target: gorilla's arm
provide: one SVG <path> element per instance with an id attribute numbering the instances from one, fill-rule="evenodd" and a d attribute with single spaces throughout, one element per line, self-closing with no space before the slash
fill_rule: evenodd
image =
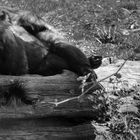
<path id="1" fill-rule="evenodd" d="M 54 54 L 50 53 L 49 52 L 47 56 L 46 54 L 46 58 L 45 56 L 44 58 L 41 62 L 39 66 L 38 65 L 37 73 L 45 76 L 49 76 L 59 74 L 61 74 L 65 68 L 66 69 L 69 70 L 69 67 L 66 61 L 67 60 L 65 60 L 62 58 Z"/>
<path id="2" fill-rule="evenodd" d="M 42 32 L 48 29 L 47 28 L 45 25 L 45 24 L 44 20 L 32 13 L 27 11 L 23 11 L 18 14 L 17 23 L 18 25 L 23 27 L 26 31 L 35 36 L 40 32 Z"/>
<path id="3" fill-rule="evenodd" d="M 69 66 L 69 70 L 70 70 L 76 73 L 81 76 L 81 75 L 85 75 L 90 72 L 90 64 L 87 58 L 82 52 L 80 49 L 66 42 L 67 43 L 63 42 L 56 42 L 56 43 L 52 41 L 53 42 L 49 43 L 50 47 L 49 45 L 49 52 L 53 53 L 51 54 L 56 54 L 58 56 L 62 58 L 66 61 Z"/>
<path id="4" fill-rule="evenodd" d="M 27 73 L 28 71 L 27 56 L 26 58 L 24 47 L 22 43 L 22 40 L 14 35 L 10 30 L 9 27 L 10 27 L 9 24 L 2 22 L 1 21 L 0 28 L 0 42 L 2 50 L 1 48 L 0 53 L 0 58 L 1 62 L 0 71 L 3 75 L 4 74 L 19 75 Z"/>
<path id="5" fill-rule="evenodd" d="M 41 24 L 37 24 L 28 20 L 26 20 L 22 17 L 21 17 L 18 22 L 19 22 L 19 25 L 23 27 L 25 30 L 26 28 L 26 31 L 35 36 L 37 35 L 35 34 L 39 34 L 38 33 L 46 30 L 46 27 L 45 26 Z"/>

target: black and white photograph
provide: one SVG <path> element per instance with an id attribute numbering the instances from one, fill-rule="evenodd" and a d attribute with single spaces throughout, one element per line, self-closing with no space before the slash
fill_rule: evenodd
<path id="1" fill-rule="evenodd" d="M 0 140 L 140 140 L 140 0 L 0 0 Z"/>

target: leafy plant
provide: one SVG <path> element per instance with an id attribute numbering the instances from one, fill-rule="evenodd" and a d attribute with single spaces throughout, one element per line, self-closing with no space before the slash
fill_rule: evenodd
<path id="1" fill-rule="evenodd" d="M 106 114 L 109 114 L 109 121 L 107 121 L 104 123 L 98 123 L 95 119 L 92 123 L 95 129 L 95 130 L 96 136 L 97 134 L 96 140 L 138 140 L 137 130 L 138 130 L 140 123 L 139 113 L 140 99 L 140 87 L 137 85 L 135 85 L 130 88 L 128 84 L 127 85 L 125 80 L 125 87 L 123 81 L 117 80 L 119 79 L 117 77 L 110 81 L 114 85 L 113 88 L 106 92 L 107 93 L 102 95 L 104 96 L 107 106 L 108 104 L 108 110 L 106 110 Z M 118 83 L 118 87 L 117 84 L 114 83 Z M 120 85 L 121 83 L 121 87 Z"/>

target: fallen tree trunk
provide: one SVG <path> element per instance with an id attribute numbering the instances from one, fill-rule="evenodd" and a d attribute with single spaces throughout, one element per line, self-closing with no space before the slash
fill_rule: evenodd
<path id="1" fill-rule="evenodd" d="M 62 120 L 58 118 L 57 119 L 59 122 L 55 119 L 51 120 L 50 121 L 50 117 L 47 121 L 47 119 L 27 119 L 29 120 L 21 119 L 4 120 L 0 120 L 0 139 L 3 140 L 21 140 L 19 139 L 26 140 L 86 140 L 86 139 L 90 140 L 94 140 L 95 138 L 94 129 L 91 124 L 72 125 L 69 125 L 65 119 Z M 69 121 L 71 122 L 70 119 Z M 63 126 L 62 124 L 63 121 Z M 52 122 L 53 120 L 53 124 Z M 61 120 L 61 124 L 60 122 Z"/>
<path id="2" fill-rule="evenodd" d="M 12 76 L 0 75 L 0 98 L 4 94 L 3 89 L 8 86 L 15 81 L 17 81 L 23 84 L 27 95 L 31 98 L 36 98 L 40 100 L 35 105 L 28 105 L 21 102 L 20 104 L 16 102 L 12 101 L 12 103 L 5 105 L 1 105 L 0 110 L 0 139 L 4 140 L 7 139 L 13 139 L 17 140 L 19 139 L 40 140 L 44 139 L 57 140 L 66 140 L 71 139 L 76 140 L 87 139 L 91 140 L 95 139 L 94 129 L 91 124 L 90 121 L 96 114 L 92 107 L 92 102 L 88 100 L 83 100 L 81 103 L 77 100 L 73 100 L 62 104 L 57 106 L 56 106 L 48 102 L 53 102 L 57 100 L 61 101 L 68 98 L 77 96 L 81 94 L 79 87 L 81 82 L 77 82 L 77 76 L 71 73 L 70 74 L 66 74 L 44 77 L 36 75 L 16 76 Z"/>
<path id="3" fill-rule="evenodd" d="M 12 82 L 16 80 L 20 81 L 23 84 L 28 96 L 32 98 L 38 98 L 39 100 L 37 104 L 35 106 L 23 104 L 19 105 L 14 104 L 14 108 L 11 104 L 6 106 L 2 106 L 0 109 L 0 118 L 25 118 L 29 117 L 54 116 L 58 116 L 79 117 L 95 117 L 98 110 L 93 110 L 92 105 L 93 105 L 91 101 L 86 99 L 81 102 L 77 100 L 68 101 L 68 102 L 56 106 L 53 104 L 51 104 L 51 102 L 60 101 L 73 97 L 77 96 L 81 94 L 81 92 L 79 88 L 81 82 L 77 82 L 77 78 L 75 74 L 69 73 L 70 74 L 66 74 L 51 76 L 44 77 L 36 75 L 30 76 L 32 75 L 20 76 L 7 76 L 1 75 L 0 78 L 0 88 L 6 85 L 8 85 Z M 122 80 L 127 80 L 130 84 L 139 83 L 140 83 L 140 62 L 138 61 L 128 61 L 121 70 L 120 72 L 122 76 Z M 117 71 L 117 70 L 122 63 L 124 61 L 118 61 L 117 63 L 101 67 L 95 71 L 97 74 L 99 79 L 106 78 L 104 77 L 108 76 Z M 101 83 L 106 87 L 109 86 L 108 79 L 107 79 Z M 0 97 L 3 93 L 4 92 L 0 92 Z"/>
<path id="4" fill-rule="evenodd" d="M 26 95 L 34 99 L 38 99 L 38 100 L 37 104 L 33 105 L 19 104 L 14 103 L 6 105 L 1 105 L 0 112 L 0 118 L 25 118 L 29 117 L 34 118 L 32 117 L 53 116 L 61 116 L 76 117 L 80 116 L 81 117 L 93 117 L 95 116 L 95 112 L 93 110 L 92 106 L 92 102 L 88 100 L 84 100 L 80 102 L 76 99 L 56 106 L 53 104 L 51 104 L 51 102 L 60 101 L 65 100 L 65 99 L 77 96 L 81 94 L 81 90 L 79 88 L 80 84 L 81 83 L 76 81 L 77 77 L 73 74 L 63 74 L 61 75 L 50 76 L 44 77 L 35 75 L 33 76 L 29 75 L 23 76 L 7 76 L 1 75 L 0 78 L 0 96 L 1 98 L 4 93 L 1 89 L 2 89 L 13 82 L 18 80 L 18 82 L 22 83 L 24 86 L 25 91 L 26 89 Z M 4 100 L 2 99 L 4 98 L 0 99 L 0 100 Z"/>

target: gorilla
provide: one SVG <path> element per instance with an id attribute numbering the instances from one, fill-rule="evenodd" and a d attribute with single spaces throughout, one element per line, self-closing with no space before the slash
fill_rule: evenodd
<path id="1" fill-rule="evenodd" d="M 72 44 L 71 44 L 56 30 L 51 26 L 47 24 L 44 20 L 29 12 L 25 11 L 19 11 L 15 13 L 10 13 L 5 10 L 1 10 L 0 15 L 0 73 L 3 74 L 13 75 L 34 74 L 38 74 L 48 76 L 62 73 L 64 69 L 70 70 L 75 73 L 79 76 L 83 76 L 91 72 L 93 73 L 94 79 L 98 78 L 92 69 L 98 68 L 101 64 L 102 58 L 101 56 L 87 58 L 83 52 Z"/>

